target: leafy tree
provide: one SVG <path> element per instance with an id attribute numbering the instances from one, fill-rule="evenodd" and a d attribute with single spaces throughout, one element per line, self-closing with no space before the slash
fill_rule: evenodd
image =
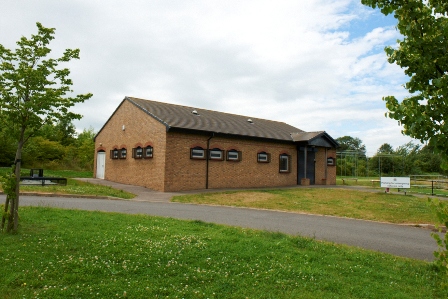
<path id="1" fill-rule="evenodd" d="M 87 130 L 85 128 L 78 136 L 77 141 L 76 139 L 77 156 L 80 166 L 85 169 L 93 170 L 94 158 L 95 146 L 94 141 L 95 133 L 92 127 Z"/>
<path id="2" fill-rule="evenodd" d="M 65 146 L 69 145 L 74 144 L 76 137 L 76 129 L 70 119 L 59 119 L 56 124 L 49 123 L 44 125 L 40 131 L 39 135 L 51 141 L 56 141 Z"/>
<path id="3" fill-rule="evenodd" d="M 441 153 L 444 159 L 448 159 L 448 55 L 446 55 L 448 47 L 448 2 L 444 0 L 361 0 L 362 3 L 373 8 L 379 8 L 384 15 L 393 14 L 398 21 L 397 28 L 404 38 L 398 42 L 398 48 L 386 47 L 386 52 L 390 63 L 395 63 L 404 69 L 405 74 L 411 78 L 404 87 L 412 94 L 400 102 L 393 96 L 384 97 L 388 111 L 387 115 L 391 118 L 399 121 L 403 126 L 403 133 L 419 140 L 423 143 L 427 141 L 436 150 Z"/>
<path id="4" fill-rule="evenodd" d="M 381 145 L 377 152 L 379 154 L 390 154 L 394 153 L 393 147 L 389 144 L 387 143 L 385 143 Z"/>
<path id="5" fill-rule="evenodd" d="M 342 175 L 357 176 L 366 174 L 365 155 L 366 150 L 365 146 L 359 138 L 348 136 L 344 136 L 336 139 L 340 146 L 337 151 L 342 153 L 339 159 L 338 158 L 337 173 Z"/>
<path id="6" fill-rule="evenodd" d="M 348 136 L 344 136 L 336 139 L 340 146 L 337 150 L 341 152 L 346 151 L 358 151 L 361 153 L 365 153 L 366 149 L 365 146 L 359 138 Z"/>
<path id="7" fill-rule="evenodd" d="M 411 78 L 404 86 L 412 94 L 400 103 L 394 96 L 388 96 L 384 98 L 388 112 L 389 117 L 399 121 L 403 126 L 403 133 L 428 144 L 441 154 L 444 159 L 444 168 L 448 168 L 448 125 L 447 121 L 448 111 L 448 55 L 446 55 L 448 47 L 448 2 L 444 0 L 362 0 L 362 3 L 374 8 L 379 7 L 384 15 L 393 13 L 398 22 L 397 28 L 404 37 L 399 43 L 397 48 L 387 47 L 386 51 L 390 63 L 395 63 L 404 69 L 405 74 Z M 442 249 L 434 254 L 446 271 L 448 247 L 444 247 L 440 239 L 435 239 Z M 448 218 L 448 209 L 445 204 L 441 203 L 434 206 L 441 223 L 445 223 Z"/>
<path id="8" fill-rule="evenodd" d="M 45 124 L 54 123 L 61 119 L 67 120 L 80 119 L 81 115 L 70 112 L 69 109 L 77 103 L 81 103 L 90 98 L 92 94 L 84 94 L 73 96 L 66 96 L 74 91 L 70 90 L 73 84 L 69 76 L 70 72 L 68 68 L 59 68 L 59 63 L 65 63 L 75 59 L 79 59 L 79 49 L 66 49 L 61 58 L 46 58 L 51 51 L 48 45 L 54 38 L 55 28 L 46 28 L 37 22 L 38 33 L 30 38 L 23 37 L 17 42 L 18 48 L 12 51 L 0 44 L 0 111 L 3 121 L 11 135 L 17 142 L 14 171 L 16 184 L 14 186 L 14 194 L 8 192 L 5 207 L 9 207 L 9 212 L 5 210 L 8 220 L 7 231 L 17 231 L 18 225 L 19 189 L 20 172 L 23 147 L 30 137 L 34 136 Z"/>
<path id="9" fill-rule="evenodd" d="M 410 142 L 398 147 L 395 151 L 396 154 L 402 156 L 403 158 L 404 167 L 403 172 L 404 175 L 409 174 L 420 174 L 422 170 L 418 167 L 417 162 L 419 158 L 420 154 L 420 148 L 421 146 L 410 141 Z"/>

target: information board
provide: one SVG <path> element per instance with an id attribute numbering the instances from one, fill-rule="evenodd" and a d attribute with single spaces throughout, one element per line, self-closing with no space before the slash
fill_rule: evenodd
<path id="1" fill-rule="evenodd" d="M 401 188 L 405 189 L 406 188 L 410 188 L 410 177 L 381 177 L 381 187 L 386 188 Z"/>

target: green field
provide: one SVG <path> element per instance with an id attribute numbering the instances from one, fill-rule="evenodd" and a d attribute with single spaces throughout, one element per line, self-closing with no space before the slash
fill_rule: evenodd
<path id="1" fill-rule="evenodd" d="M 174 197 L 172 200 L 176 202 L 189 203 L 223 205 L 241 207 L 247 207 L 315 214 L 335 216 L 403 224 L 434 224 L 437 220 L 428 205 L 427 198 L 416 197 L 411 195 L 388 194 L 381 191 L 375 192 L 360 191 L 351 189 L 329 188 L 298 188 L 292 189 L 253 190 L 247 191 L 233 191 L 213 193 L 194 194 Z"/>
<path id="2" fill-rule="evenodd" d="M 429 263 L 408 259 L 297 237 L 274 233 L 216 225 L 195 221 L 183 221 L 148 216 L 67 210 L 39 207 L 22 207 L 20 212 L 21 226 L 18 235 L 0 235 L 0 290 L 1 298 L 225 298 L 435 298 L 448 298 L 448 278 L 444 275 L 439 275 Z"/>

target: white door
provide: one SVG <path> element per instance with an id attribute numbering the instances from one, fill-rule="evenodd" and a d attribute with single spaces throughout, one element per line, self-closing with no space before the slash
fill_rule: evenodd
<path id="1" fill-rule="evenodd" d="M 104 179 L 105 173 L 105 165 L 106 153 L 104 152 L 98 152 L 97 155 L 97 163 L 96 174 L 96 178 L 103 179 Z"/>

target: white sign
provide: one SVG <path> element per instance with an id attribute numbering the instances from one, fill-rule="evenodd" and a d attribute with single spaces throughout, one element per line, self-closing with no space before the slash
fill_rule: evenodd
<path id="1" fill-rule="evenodd" d="M 410 177 L 381 177 L 381 187 L 388 188 L 410 188 Z"/>

